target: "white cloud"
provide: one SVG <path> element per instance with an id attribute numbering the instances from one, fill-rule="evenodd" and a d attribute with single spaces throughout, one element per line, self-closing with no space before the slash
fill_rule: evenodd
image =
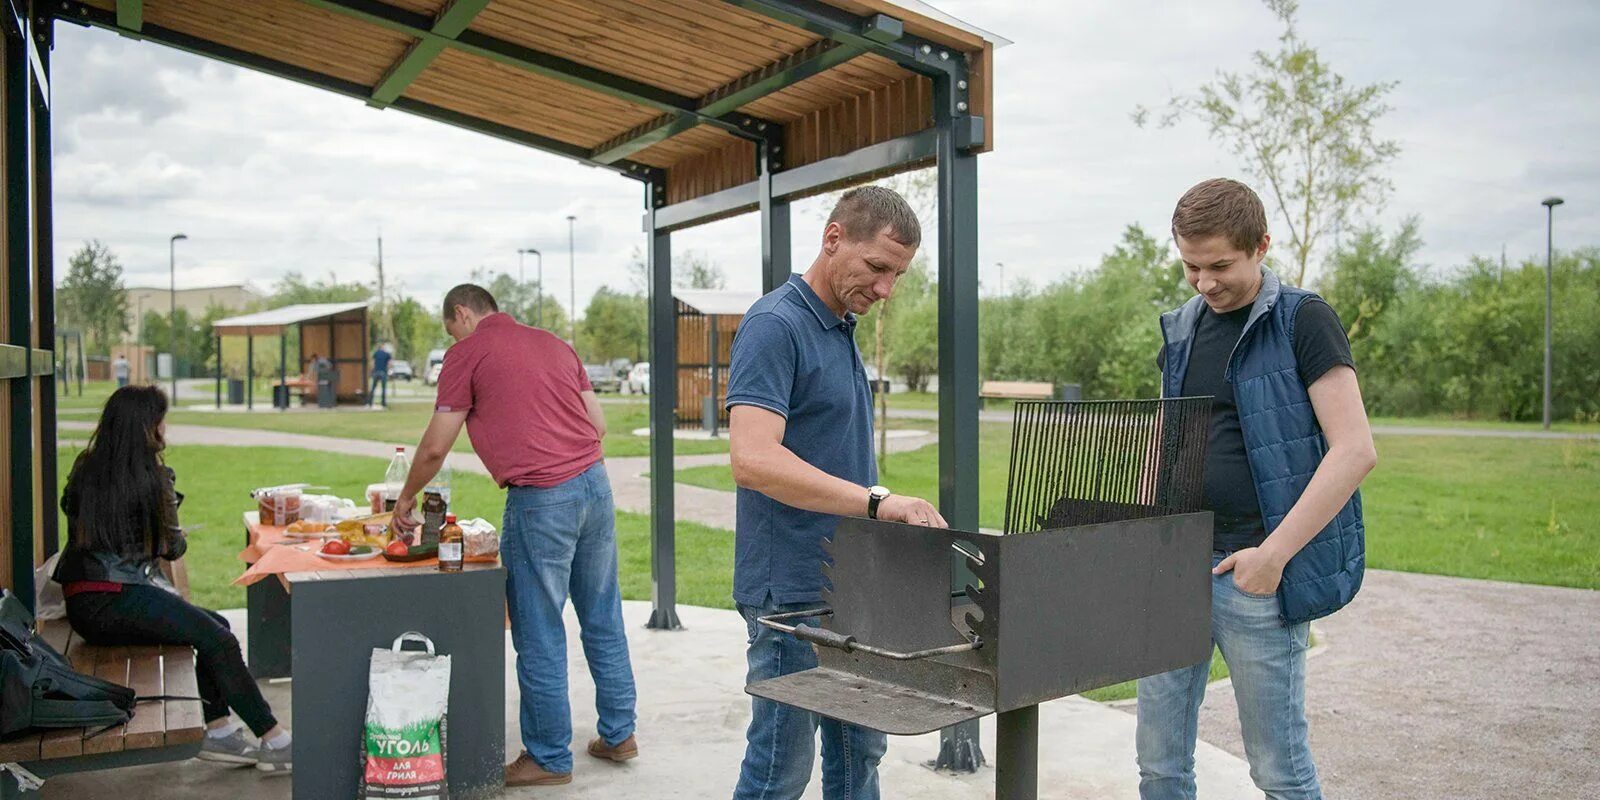
<path id="1" fill-rule="evenodd" d="M 642 240 L 640 185 L 609 172 L 350 99 L 104 33 L 62 25 L 53 59 L 56 112 L 58 269 L 80 240 L 98 236 L 118 251 L 134 283 L 166 283 L 168 235 L 182 230 L 192 238 L 178 245 L 178 283 L 272 282 L 286 272 L 370 279 L 380 229 L 389 279 L 429 303 L 476 267 L 515 273 L 519 246 L 542 249 L 550 290 L 568 296 L 567 214 L 574 214 L 578 305 L 599 285 L 628 286 L 627 262 Z M 1162 232 L 1176 196 L 1199 179 L 1242 171 L 1198 126 L 1140 131 L 1127 118 L 1134 105 L 1155 105 L 1225 69 L 1245 68 L 1252 48 L 1274 46 L 1274 20 L 1256 0 L 1219 0 L 1202 5 L 1146 0 L 1081 0 L 1063 3 L 1022 0 L 945 0 L 940 8 L 1016 41 L 997 53 L 996 150 L 980 159 L 980 273 L 987 282 L 997 261 L 1007 264 L 1007 280 L 1048 281 L 1098 260 L 1131 221 Z M 1600 158 L 1592 144 L 1600 124 L 1600 7 L 1578 0 L 1510 4 L 1484 0 L 1396 4 L 1353 0 L 1302 4 L 1302 32 L 1338 70 L 1356 82 L 1399 81 L 1381 131 L 1405 147 L 1391 174 L 1397 190 L 1381 218 L 1389 224 L 1412 213 L 1423 216 L 1424 261 L 1447 266 L 1507 246 L 1512 258 L 1543 255 L 1543 196 L 1561 193 L 1569 203 L 1558 212 L 1557 245 L 1600 244 Z M 723 264 L 734 287 L 758 286 L 759 239 L 753 215 L 676 235 L 674 251 L 702 250 Z M 795 268 L 809 264 L 820 228 L 819 199 L 796 205 L 793 236 Z"/>

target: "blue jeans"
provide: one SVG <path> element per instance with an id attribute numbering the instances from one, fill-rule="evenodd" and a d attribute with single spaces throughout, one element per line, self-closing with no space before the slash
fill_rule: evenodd
<path id="1" fill-rule="evenodd" d="M 1280 618 L 1277 596 L 1252 595 L 1239 589 L 1231 572 L 1212 578 L 1212 637 L 1229 668 L 1252 780 L 1270 800 L 1310 800 L 1323 797 L 1308 742 L 1308 726 L 1304 711 L 1305 656 L 1309 645 L 1309 623 L 1287 626 Z M 1139 680 L 1136 741 L 1142 800 L 1191 800 L 1196 797 L 1194 762 L 1199 708 L 1205 694 L 1210 658 L 1192 666 Z M 1213 566 L 1221 560 L 1221 554 L 1213 556 Z"/>
<path id="2" fill-rule="evenodd" d="M 502 561 L 508 571 L 507 595 L 520 692 L 520 722 L 523 747 L 542 768 L 559 774 L 572 772 L 571 715 L 568 697 L 566 639 L 562 615 L 569 593 L 581 628 L 582 645 L 596 691 L 599 736 L 613 746 L 633 735 L 636 719 L 636 693 L 622 615 L 613 498 L 603 461 L 564 483 L 548 488 L 510 487 L 503 522 Z"/>
<path id="3" fill-rule="evenodd" d="M 887 748 L 887 737 L 883 733 L 827 719 L 801 709 L 760 698 L 752 698 L 752 720 L 747 732 L 747 746 L 734 796 L 735 800 L 794 800 L 801 797 L 812 775 L 817 731 L 821 729 L 823 769 L 822 786 L 825 800 L 876 800 L 879 796 L 877 767 Z M 817 607 L 819 603 L 780 605 L 769 602 L 762 607 L 738 605 L 748 627 L 748 683 L 814 668 L 818 662 L 813 646 L 792 636 L 757 624 L 756 617 Z M 817 618 L 799 620 L 817 627 Z"/>
<path id="4" fill-rule="evenodd" d="M 382 405 L 387 406 L 387 395 L 388 377 L 387 373 L 374 373 L 372 377 L 372 385 L 369 392 L 367 405 L 372 406 L 376 402 L 381 402 Z M 379 393 L 380 383 L 382 387 L 382 395 L 380 400 Z"/>

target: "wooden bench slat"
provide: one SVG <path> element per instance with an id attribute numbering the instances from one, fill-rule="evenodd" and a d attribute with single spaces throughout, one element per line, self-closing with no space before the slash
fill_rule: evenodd
<path id="1" fill-rule="evenodd" d="M 1050 399 L 1054 394 L 1055 388 L 1053 384 L 1041 382 L 991 381 L 984 381 L 980 389 L 980 396 L 987 398 L 1018 399 Z"/>
<path id="2" fill-rule="evenodd" d="M 67 653 L 73 633 L 69 623 L 64 619 L 40 621 L 36 626 L 38 634 L 52 647 L 58 652 L 64 655 Z"/>
<path id="3" fill-rule="evenodd" d="M 116 647 L 82 647 L 85 657 L 92 652 L 94 660 L 94 676 L 125 686 L 129 686 L 129 664 L 126 648 Z M 119 752 L 124 749 L 124 726 L 118 726 L 83 740 L 83 750 L 85 755 Z M 93 731 L 85 731 L 86 736 Z"/>
<path id="4" fill-rule="evenodd" d="M 42 734 L 30 734 L 14 741 L 0 742 L 0 763 L 9 762 L 37 760 L 41 752 Z"/>
<path id="5" fill-rule="evenodd" d="M 82 728 L 69 728 L 47 731 L 42 734 L 40 758 L 45 759 L 62 758 L 82 755 Z M 74 645 L 80 645 L 82 641 L 62 619 L 41 625 L 41 635 L 47 625 L 54 634 L 61 635 L 62 642 L 58 645 L 51 637 L 46 638 L 70 661 Z"/>
<path id="6" fill-rule="evenodd" d="M 199 697 L 194 650 L 189 646 L 169 646 L 162 647 L 164 684 L 166 694 L 181 697 Z M 197 700 L 168 701 L 164 704 L 165 724 L 165 742 L 169 745 L 197 742 L 203 737 L 205 724 L 201 702 Z"/>
<path id="7" fill-rule="evenodd" d="M 165 717 L 163 700 L 138 702 L 134 709 L 134 715 L 124 727 L 124 748 L 129 750 L 163 746 L 164 742 Z M 129 686 L 138 697 L 163 696 L 162 653 L 160 646 L 129 648 Z"/>

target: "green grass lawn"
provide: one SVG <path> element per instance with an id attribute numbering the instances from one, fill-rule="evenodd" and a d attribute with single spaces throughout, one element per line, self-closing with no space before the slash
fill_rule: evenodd
<path id="1" fill-rule="evenodd" d="M 1368 564 L 1377 568 L 1585 588 L 1600 588 L 1600 442 L 1385 435 L 1377 438 L 1380 465 L 1362 486 L 1368 536 Z M 1009 453 L 1009 425 L 988 423 L 980 429 L 980 525 L 992 528 L 1002 527 Z M 882 481 L 898 492 L 937 500 L 937 448 L 932 446 L 890 457 Z M 731 471 L 724 465 L 679 470 L 678 481 L 711 488 L 732 489 Z"/>
<path id="2" fill-rule="evenodd" d="M 382 459 L 303 452 L 292 448 L 201 446 L 174 446 L 167 450 L 166 459 L 178 476 L 178 488 L 186 495 L 180 518 L 186 526 L 204 526 L 190 535 L 187 560 L 193 601 L 209 608 L 232 608 L 244 606 L 244 589 L 230 584 L 245 568 L 236 556 L 245 543 L 241 513 L 254 509 L 248 493 L 257 486 L 296 482 L 330 486 L 329 493 L 358 499 L 368 483 L 380 480 L 387 463 Z M 732 609 L 731 592 L 733 540 L 731 533 L 681 521 L 677 526 L 678 588 L 680 603 Z M 617 527 L 621 560 L 621 582 L 626 599 L 649 600 L 649 522 L 645 515 L 619 513 Z M 459 473 L 454 476 L 453 509 L 462 516 L 485 518 L 499 527 L 505 494 L 485 477 Z M 60 477 L 63 484 L 80 447 L 64 445 L 59 449 Z"/>

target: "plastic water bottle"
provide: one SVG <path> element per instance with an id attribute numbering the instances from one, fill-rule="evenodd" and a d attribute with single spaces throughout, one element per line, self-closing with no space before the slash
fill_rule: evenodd
<path id="1" fill-rule="evenodd" d="M 411 463 L 405 452 L 405 447 L 396 447 L 395 453 L 388 466 L 385 477 L 384 504 L 384 512 L 392 512 L 403 489 L 410 471 Z"/>

